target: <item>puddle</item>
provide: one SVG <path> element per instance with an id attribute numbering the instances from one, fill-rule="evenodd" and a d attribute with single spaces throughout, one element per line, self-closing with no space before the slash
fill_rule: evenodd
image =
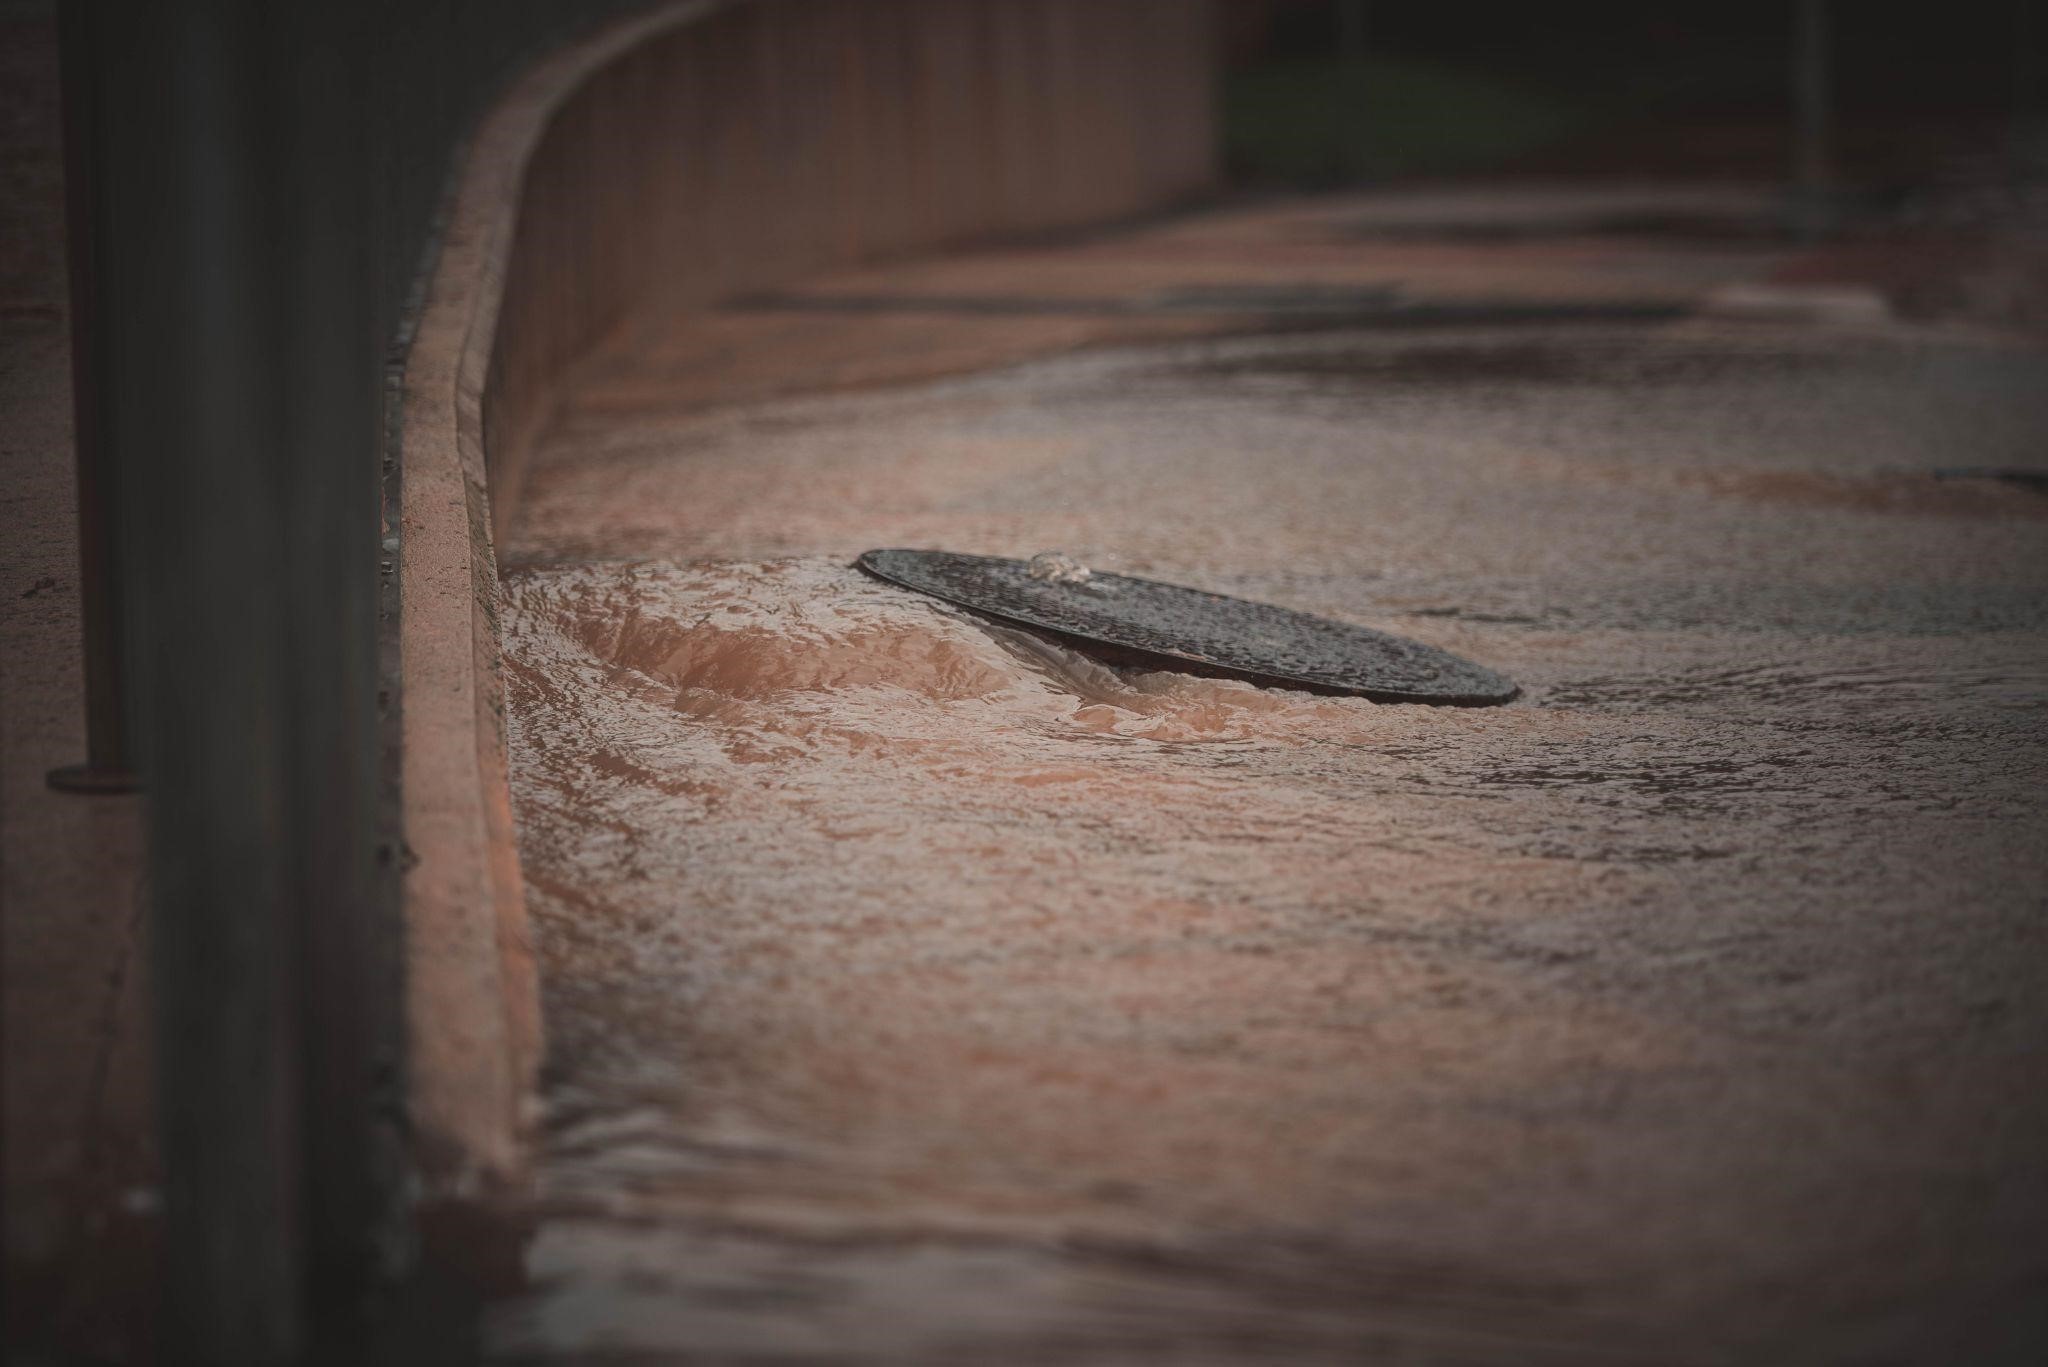
<path id="1" fill-rule="evenodd" d="M 506 585 L 517 805 L 550 1023 L 549 1113 L 527 1294 L 494 1316 L 492 1335 L 509 1356 L 714 1341 L 822 1349 L 840 1315 L 902 1352 L 952 1333 L 1003 1343 L 1043 1323 L 1091 1324 L 1073 1277 L 1128 1279 L 1134 1306 L 1154 1303 L 1157 1268 L 1122 1255 L 1091 1271 L 1074 1260 L 1089 1243 L 1146 1249 L 1191 1228 L 1315 1228 L 1336 1200 L 1398 1200 L 1435 1214 L 1397 1222 L 1422 1247 L 1446 1210 L 1474 1209 L 1503 1167 L 1563 1182 L 1517 1128 L 1473 1123 L 1472 1105 L 1524 1106 L 1554 1133 L 1603 1134 L 1610 1091 L 1694 1068 L 1704 1023 L 1826 1007 L 1843 1022 L 1870 1001 L 1856 983 L 1797 966 L 1840 942 L 1829 920 L 1852 876 L 1862 955 L 1879 955 L 1918 887 L 1958 887 L 1992 861 L 2009 889 L 2027 886 L 2013 850 L 1979 834 L 1936 848 L 1908 831 L 1988 832 L 2026 810 L 2048 682 L 2027 645 L 1874 645 L 1822 668 L 1785 659 L 1715 666 L 1743 648 L 1724 638 L 1681 650 L 1694 664 L 1630 672 L 1634 640 L 1556 627 L 1607 671 L 1537 679 L 1529 705 L 1481 711 L 1376 704 L 1113 665 L 877 582 L 832 558 L 524 570 Z M 1677 1155 L 1663 1180 L 1718 1190 L 1721 1150 L 1685 1139 L 1698 1114 L 1656 1106 L 1623 1126 L 1628 1154 L 1653 1133 Z M 1519 1250 L 1484 1219 L 1446 1246 L 1502 1264 L 1558 1266 L 1546 1238 Z M 1858 843 L 1868 868 L 1820 874 L 1804 851 Z M 1783 973 L 1757 976 L 1751 937 L 1767 937 Z M 1866 1038 L 1930 1008 L 1891 1002 Z M 1230 1319 L 1252 1306 L 1227 1296 L 1188 1313 Z"/>
<path id="2" fill-rule="evenodd" d="M 1755 1320 L 1755 1285 L 1842 1287 L 1835 1300 L 1772 1312 L 1775 1334 L 1912 1293 L 1913 1263 L 1868 1251 L 1983 1239 L 1986 1190 L 2005 1221 L 2032 1219 L 2046 1116 L 2025 1083 L 2042 1046 L 2040 774 L 2048 763 L 2048 605 L 2035 496 L 1995 481 L 1930 479 L 1933 469 L 2022 467 L 2039 449 L 2039 358 L 1848 339 L 1507 327 L 1493 332 L 1297 334 L 1083 354 L 954 382 L 630 426 L 537 474 L 504 600 L 515 799 L 551 1048 L 528 1293 L 493 1319 L 511 1361 L 668 1352 L 1029 1362 L 1182 1322 L 1321 1361 L 1386 1357 L 1375 1345 L 1443 1342 L 1446 1359 L 1488 1361 L 1486 1344 L 1428 1338 L 1487 1317 L 1515 1362 L 1546 1329 L 1485 1289 L 1540 1268 L 1543 1300 L 1699 1330 Z M 1083 564 L 1384 626 L 1503 670 L 1527 690 L 1505 709 L 1391 706 L 1125 665 L 974 618 L 851 569 L 865 548 L 940 545 L 1018 558 L 1059 546 Z"/>

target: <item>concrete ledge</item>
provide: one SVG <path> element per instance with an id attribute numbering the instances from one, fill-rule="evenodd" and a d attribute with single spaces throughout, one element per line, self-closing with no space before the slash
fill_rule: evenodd
<path id="1" fill-rule="evenodd" d="M 542 1046 L 538 997 L 507 784 L 503 697 L 496 616 L 497 578 L 486 477 L 483 404 L 526 167 L 556 109 L 595 69 L 654 34 L 717 9 L 713 0 L 691 0 L 614 25 L 527 71 L 481 122 L 462 165 L 403 378 L 400 566 L 403 783 L 402 816 L 408 855 L 403 899 L 409 1094 L 417 1160 L 430 1187 L 447 1192 L 514 1183 L 522 1176 L 525 1112 Z"/>

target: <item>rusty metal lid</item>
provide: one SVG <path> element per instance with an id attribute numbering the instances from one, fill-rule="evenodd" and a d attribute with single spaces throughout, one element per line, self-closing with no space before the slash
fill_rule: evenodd
<path id="1" fill-rule="evenodd" d="M 1088 570 L 1062 556 L 1039 556 L 1032 562 L 928 550 L 882 549 L 865 552 L 855 564 L 873 576 L 1000 620 L 1076 641 L 1157 658 L 1157 663 L 1236 675 L 1263 684 L 1337 692 L 1379 701 L 1478 706 L 1506 703 L 1519 693 L 1515 683 L 1494 671 L 1419 642 L 1315 615 L 1151 580 Z"/>

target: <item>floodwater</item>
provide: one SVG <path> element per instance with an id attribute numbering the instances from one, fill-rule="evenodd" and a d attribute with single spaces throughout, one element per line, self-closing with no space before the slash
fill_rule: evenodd
<path id="1" fill-rule="evenodd" d="M 2021 1359 L 2047 1267 L 2047 913 L 2042 781 L 2048 750 L 2048 499 L 2009 482 L 1932 479 L 1938 467 L 2048 465 L 2048 356 L 2021 346 L 1913 332 L 1679 325 L 1307 331 L 1171 342 L 1037 361 L 968 378 L 612 424 L 536 475 L 505 589 L 517 801 L 552 1053 L 529 1287 L 489 1327 L 505 1358 L 949 1361 L 1776 1361 Z M 1513 676 L 1525 695 L 1498 709 L 1391 706 L 1112 665 L 865 577 L 850 562 L 876 545 L 1040 553 L 1322 613 L 1426 640 Z"/>

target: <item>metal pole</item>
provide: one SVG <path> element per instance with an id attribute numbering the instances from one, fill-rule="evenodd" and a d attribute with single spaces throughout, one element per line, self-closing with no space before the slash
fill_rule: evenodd
<path id="1" fill-rule="evenodd" d="M 1355 179 L 1370 174 L 1370 163 L 1359 143 L 1368 126 L 1369 114 L 1366 106 L 1368 91 L 1365 61 L 1367 46 L 1367 0 L 1338 0 L 1338 40 L 1341 93 L 1337 102 L 1339 165 L 1344 177 Z"/>
<path id="2" fill-rule="evenodd" d="M 103 425 L 100 383 L 105 361 L 98 349 L 102 333 L 96 257 L 100 237 L 94 179 L 98 175 L 97 73 L 90 52 L 84 4 L 59 6 L 70 338 L 87 744 L 86 762 L 51 770 L 46 779 L 54 790 L 81 793 L 126 793 L 139 787 L 126 717 L 124 651 L 119 539 L 113 534 L 119 462 L 108 447 Z"/>
<path id="3" fill-rule="evenodd" d="M 1832 226 L 1834 179 L 1831 150 L 1833 138 L 1832 78 L 1828 29 L 1827 0 L 1798 0 L 1792 74 L 1795 110 L 1795 140 L 1793 178 L 1793 224 L 1802 237 L 1816 237 Z"/>
<path id="4" fill-rule="evenodd" d="M 1339 42 L 1340 52 L 1347 65 L 1354 66 L 1363 59 L 1366 37 L 1367 0 L 1339 0 Z"/>
<path id="5" fill-rule="evenodd" d="M 354 4 L 280 5 L 270 0 L 74 0 L 96 82 L 100 436 L 119 477 L 118 580 L 129 618 L 135 729 L 149 781 L 149 868 L 158 1130 L 165 1175 L 164 1358 L 173 1363 L 283 1364 L 347 1356 L 361 1335 L 378 1220 L 389 1212 L 377 1174 L 372 1108 L 380 1077 L 369 1025 L 376 1000 L 395 1000 L 395 985 L 374 980 L 372 944 L 379 930 L 375 841 L 379 770 L 375 659 L 379 542 L 379 359 L 370 254 L 370 15 Z"/>
<path id="6" fill-rule="evenodd" d="M 2042 93 L 2035 43 L 2034 0 L 2015 0 L 2011 52 L 2011 76 L 2009 142 L 2015 154 L 2025 156 L 2024 139 L 2033 132 L 2029 127 L 2030 117 L 2036 113 Z"/>
<path id="7" fill-rule="evenodd" d="M 289 781 L 280 647 L 290 616 L 268 537 L 278 515 L 271 490 L 289 462 L 273 441 L 266 412 L 278 401 L 267 365 L 278 345 L 266 326 L 269 257 L 277 246 L 261 149 L 275 121 L 262 96 L 266 59 L 255 14 L 231 0 L 86 0 L 98 68 L 105 437 L 123 475 L 120 522 L 135 671 L 135 716 L 149 780 L 149 881 L 158 1144 L 164 1170 L 163 1355 L 172 1363 L 291 1364 L 305 1348 L 295 919 L 290 900 Z"/>

